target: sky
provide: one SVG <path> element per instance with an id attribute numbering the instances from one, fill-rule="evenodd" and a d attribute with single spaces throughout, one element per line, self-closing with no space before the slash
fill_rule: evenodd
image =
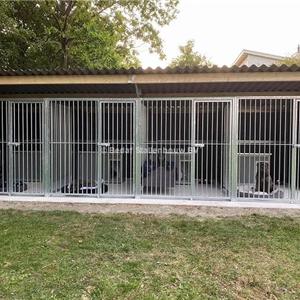
<path id="1" fill-rule="evenodd" d="M 164 44 L 164 50 L 167 56 L 166 61 L 161 61 L 157 55 L 150 54 L 144 46 L 139 49 L 141 62 L 143 67 L 166 67 L 170 62 L 172 58 L 176 57 L 179 53 L 178 46 L 186 44 L 186 40 L 193 39 L 195 42 L 195 50 L 206 56 L 215 64 L 220 66 L 225 65 L 231 65 L 242 50 L 244 49 L 264 52 L 277 55 L 287 56 L 296 52 L 298 44 L 300 44 L 300 0 L 180 0 L 179 13 L 177 17 L 170 25 L 161 28 L 161 34 Z"/>

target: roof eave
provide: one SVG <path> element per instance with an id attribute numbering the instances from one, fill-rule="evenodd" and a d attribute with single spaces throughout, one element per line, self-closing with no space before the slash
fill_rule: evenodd
<path id="1" fill-rule="evenodd" d="M 237 73 L 231 72 L 225 73 L 202 73 L 180 74 L 150 74 L 122 75 L 117 74 L 113 75 L 63 75 L 55 76 L 57 75 L 15 76 L 0 76 L 0 85 L 35 85 L 50 84 L 54 85 L 69 84 L 151 84 L 182 83 L 195 83 L 218 82 L 253 82 L 300 81 L 300 70 L 293 72 L 288 71 L 276 72 L 241 72 Z"/>

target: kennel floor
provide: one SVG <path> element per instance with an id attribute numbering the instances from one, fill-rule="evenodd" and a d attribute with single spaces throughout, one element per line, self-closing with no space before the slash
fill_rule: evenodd
<path id="1" fill-rule="evenodd" d="M 185 197 L 191 195 L 191 186 L 187 184 L 176 184 L 175 186 L 168 189 L 164 191 L 158 188 L 151 191 L 142 191 L 142 196 L 164 196 Z M 203 185 L 199 184 L 195 184 L 195 196 L 203 199 L 208 198 L 222 198 L 226 197 L 226 192 L 219 187 L 213 184 L 207 184 Z M 128 180 L 121 183 L 108 183 L 108 192 L 104 194 L 109 196 L 120 195 L 134 195 L 134 185 L 132 180 Z M 40 182 L 26 182 L 27 186 L 27 190 L 23 192 L 19 192 L 14 194 L 43 194 L 43 184 Z M 286 186 L 282 185 L 278 187 L 283 193 L 283 197 L 280 199 L 290 199 L 290 189 Z M 242 184 L 238 186 L 238 190 L 244 192 L 248 191 L 252 188 L 253 184 Z M 300 197 L 300 191 L 298 188 L 296 191 L 296 198 L 299 199 Z M 260 199 L 264 200 L 264 198 L 269 199 L 276 199 L 276 197 L 266 197 L 260 197 Z"/>
<path id="2" fill-rule="evenodd" d="M 176 184 L 175 186 L 168 189 L 164 191 L 158 188 L 151 191 L 143 191 L 141 195 L 150 196 L 154 195 L 163 196 L 189 196 L 191 193 L 191 186 L 187 184 Z M 128 180 L 121 183 L 108 183 L 108 191 L 105 195 L 134 195 L 134 184 L 132 180 Z M 202 198 L 224 197 L 224 191 L 220 188 L 213 185 L 205 185 L 195 184 L 195 195 L 198 195 Z M 39 182 L 25 182 L 27 186 L 27 190 L 23 192 L 18 192 L 17 194 L 43 194 L 43 184 Z"/>
<path id="3" fill-rule="evenodd" d="M 260 193 L 259 198 L 262 199 L 279 199 L 277 198 L 284 199 L 290 199 L 291 193 L 290 189 L 286 186 L 282 185 L 280 185 L 275 189 L 281 192 L 279 193 L 283 196 L 281 197 L 277 197 L 278 193 L 275 193 L 275 195 L 269 195 L 265 193 Z M 245 183 L 238 185 L 238 191 L 245 194 L 253 193 L 254 189 L 254 184 L 252 183 Z M 298 191 L 296 192 L 300 194 L 300 191 Z M 245 198 L 240 196 L 239 198 Z"/>

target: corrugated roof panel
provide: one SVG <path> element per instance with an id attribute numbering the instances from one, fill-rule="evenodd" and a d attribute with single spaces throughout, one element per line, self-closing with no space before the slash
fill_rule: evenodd
<path id="1" fill-rule="evenodd" d="M 131 68 L 127 69 L 123 68 L 117 69 L 96 69 L 76 68 L 64 69 L 62 68 L 49 70 L 45 69 L 11 70 L 0 70 L 0 76 L 22 76 L 37 75 L 41 76 L 50 75 L 112 75 L 117 74 L 121 75 L 142 74 L 174 74 L 207 73 L 238 73 L 267 72 L 300 72 L 300 66 L 298 65 L 286 66 L 288 65 L 273 65 L 269 66 L 263 65 L 259 66 L 253 65 L 249 67 L 245 65 L 241 66 L 242 67 L 234 66 L 230 67 L 226 66 L 218 67 L 219 66 L 207 67 L 208 66 L 200 67 L 172 68 L 168 67 L 163 69 L 159 67 L 154 69 L 152 68 L 142 69 L 144 68 Z"/>

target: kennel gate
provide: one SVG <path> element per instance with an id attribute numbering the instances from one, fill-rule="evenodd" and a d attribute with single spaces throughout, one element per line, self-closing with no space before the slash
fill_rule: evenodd
<path id="1" fill-rule="evenodd" d="M 144 120 L 140 127 L 139 140 L 139 160 L 141 164 L 141 169 L 140 194 L 144 197 L 191 197 L 192 193 L 191 187 L 192 183 L 192 171 L 191 167 L 192 161 L 192 155 L 191 151 L 192 145 L 192 133 L 191 126 L 193 106 L 193 102 L 189 99 L 142 99 L 140 106 L 140 118 Z"/>
<path id="2" fill-rule="evenodd" d="M 135 170 L 135 106 L 133 101 L 100 101 L 99 108 L 99 120 L 100 124 L 99 131 L 99 162 L 98 169 L 100 170 L 99 175 L 98 182 L 103 182 L 103 184 L 108 184 L 108 191 L 106 192 L 103 190 L 101 194 L 104 196 L 116 196 L 120 195 L 124 197 L 130 197 L 134 196 L 135 188 L 134 178 Z"/>
<path id="3" fill-rule="evenodd" d="M 199 100 L 195 101 L 193 128 L 193 159 L 194 163 L 192 175 L 194 173 L 193 195 L 194 198 L 211 199 L 217 198 L 222 199 L 229 199 L 231 194 L 230 192 L 231 186 L 231 167 L 229 163 L 231 154 L 231 133 L 232 129 L 231 124 L 231 113 L 232 101 L 228 99 L 210 99 L 206 100 Z"/>
<path id="4" fill-rule="evenodd" d="M 238 131 L 238 159 L 237 188 L 238 192 L 237 196 L 239 200 L 257 198 L 263 200 L 285 200 L 292 199 L 292 184 L 295 179 L 292 170 L 296 163 L 293 156 L 295 125 L 297 121 L 295 117 L 294 99 L 289 97 L 248 97 L 239 99 L 239 107 L 238 118 L 239 122 Z"/>
<path id="5" fill-rule="evenodd" d="M 0 142 L 0 157 L 1 161 L 0 178 L 0 193 L 15 195 L 21 194 L 26 195 L 43 195 L 45 190 L 44 181 L 44 167 L 43 163 L 44 151 L 44 133 L 43 101 L 15 101 L 0 101 L 0 115 L 1 119 Z"/>

